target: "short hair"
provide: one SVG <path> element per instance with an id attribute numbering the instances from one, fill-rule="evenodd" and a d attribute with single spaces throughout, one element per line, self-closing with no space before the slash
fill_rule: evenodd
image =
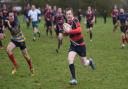
<path id="1" fill-rule="evenodd" d="M 67 7 L 66 12 L 69 11 L 71 11 L 73 14 L 73 9 L 72 8 L 68 8 Z"/>

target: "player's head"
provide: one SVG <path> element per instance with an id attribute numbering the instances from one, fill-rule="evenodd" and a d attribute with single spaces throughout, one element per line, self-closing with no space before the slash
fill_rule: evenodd
<path id="1" fill-rule="evenodd" d="M 48 8 L 49 6 L 49 4 L 46 4 L 45 7 Z"/>
<path id="2" fill-rule="evenodd" d="M 73 9 L 72 8 L 68 8 L 66 11 L 66 16 L 67 20 L 72 20 L 74 17 L 73 13 Z"/>
<path id="3" fill-rule="evenodd" d="M 117 5 L 116 6 L 115 4 L 114 9 L 117 9 Z"/>
<path id="4" fill-rule="evenodd" d="M 32 10 L 35 10 L 36 9 L 35 5 L 33 5 L 31 6 Z"/>
<path id="5" fill-rule="evenodd" d="M 88 6 L 88 10 L 91 10 L 92 9 L 91 6 Z"/>
<path id="6" fill-rule="evenodd" d="M 120 8 L 120 13 L 123 14 L 124 14 L 124 9 L 122 8 Z"/>
<path id="7" fill-rule="evenodd" d="M 58 8 L 55 6 L 53 6 L 53 9 L 56 10 Z"/>
<path id="8" fill-rule="evenodd" d="M 52 10 L 52 8 L 49 4 L 48 9 L 51 10 Z"/>
<path id="9" fill-rule="evenodd" d="M 58 8 L 57 11 L 58 13 L 62 13 L 62 8 Z"/>
<path id="10" fill-rule="evenodd" d="M 9 12 L 9 14 L 8 18 L 10 22 L 13 22 L 14 20 L 14 13 L 13 12 Z"/>

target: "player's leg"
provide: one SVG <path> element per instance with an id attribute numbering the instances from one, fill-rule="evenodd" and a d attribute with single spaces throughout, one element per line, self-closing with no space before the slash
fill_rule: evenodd
<path id="1" fill-rule="evenodd" d="M 33 27 L 33 41 L 37 40 L 36 39 L 36 35 L 37 31 L 36 27 Z"/>
<path id="2" fill-rule="evenodd" d="M 36 28 L 38 36 L 40 37 L 40 30 L 38 28 L 38 22 L 36 22 Z"/>
<path id="3" fill-rule="evenodd" d="M 63 35 L 64 34 L 60 33 L 58 35 L 58 47 L 56 51 L 58 52 L 56 53 L 60 52 L 57 50 L 59 50 L 62 44 Z"/>
<path id="4" fill-rule="evenodd" d="M 49 29 L 51 37 L 52 37 L 52 22 L 49 27 Z"/>
<path id="5" fill-rule="evenodd" d="M 81 57 L 81 63 L 85 66 L 90 66 L 94 71 L 95 69 L 95 65 L 92 58 L 87 59 L 87 57 Z"/>
<path id="6" fill-rule="evenodd" d="M 49 23 L 50 22 L 46 21 L 46 34 L 48 37 L 49 27 Z"/>
<path id="7" fill-rule="evenodd" d="M 1 39 L 0 42 L 0 49 L 4 47 L 3 46 Z"/>
<path id="8" fill-rule="evenodd" d="M 29 55 L 28 54 L 27 48 L 23 49 L 22 50 L 22 54 L 26 60 L 27 62 L 31 73 L 34 74 L 33 66 L 32 65 L 32 61 Z"/>
<path id="9" fill-rule="evenodd" d="M 88 34 L 89 32 L 90 41 L 92 41 L 92 27 L 89 27 L 87 30 Z"/>
<path id="10" fill-rule="evenodd" d="M 128 42 L 128 30 L 126 30 L 125 37 L 127 44 Z"/>
<path id="11" fill-rule="evenodd" d="M 95 70 L 95 65 L 92 58 L 87 59 L 86 54 L 86 47 L 84 46 L 80 46 L 78 50 L 78 55 L 80 56 L 81 62 L 84 66 L 91 66 L 92 69 Z"/>
<path id="12" fill-rule="evenodd" d="M 69 67 L 71 75 L 71 79 L 72 78 L 70 82 L 70 84 L 74 84 L 73 85 L 77 84 L 75 72 L 75 68 L 74 63 L 75 57 L 77 53 L 73 51 L 70 51 L 68 55 L 68 59 Z"/>
<path id="13" fill-rule="evenodd" d="M 12 74 L 15 74 L 16 70 L 17 66 L 18 68 L 18 64 L 17 64 L 15 59 L 14 56 L 13 51 L 12 53 L 13 49 L 17 46 L 12 42 L 11 41 L 8 45 L 6 50 L 9 58 L 13 64 L 14 68 L 13 66 Z"/>
<path id="14" fill-rule="evenodd" d="M 125 47 L 125 33 L 122 32 L 121 35 L 121 46 L 122 48 Z"/>

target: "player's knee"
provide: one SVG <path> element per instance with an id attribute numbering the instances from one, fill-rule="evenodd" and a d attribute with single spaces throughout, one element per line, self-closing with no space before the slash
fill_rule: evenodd
<path id="1" fill-rule="evenodd" d="M 74 63 L 74 59 L 68 58 L 68 60 L 69 64 L 73 64 Z"/>

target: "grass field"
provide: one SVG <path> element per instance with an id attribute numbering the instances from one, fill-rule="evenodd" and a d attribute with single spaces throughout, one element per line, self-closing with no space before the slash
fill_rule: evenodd
<path id="1" fill-rule="evenodd" d="M 29 71 L 26 62 L 23 58 L 21 54 L 19 49 L 15 49 L 14 52 L 16 58 L 18 63 L 19 63 L 20 67 L 17 71 L 16 75 L 11 75 L 12 64 L 11 63 L 6 53 L 5 49 L 0 50 L 0 89 L 128 89 L 128 46 L 127 46 L 123 49 L 120 48 L 120 33 L 119 29 L 116 33 L 112 33 L 112 23 L 110 17 L 108 20 L 107 24 L 103 24 L 103 22 L 102 18 L 98 18 L 97 23 L 94 27 L 93 34 L 94 32 L 94 37 L 93 42 L 90 42 L 83 23 L 82 24 L 83 32 L 85 36 L 85 40 L 87 45 L 87 56 L 90 57 L 90 56 L 94 58 L 97 68 L 94 72 L 89 68 L 84 68 L 81 64 L 79 58 L 80 57 L 77 57 L 75 62 L 77 78 L 78 80 L 78 85 L 74 86 L 69 85 L 68 83 L 70 79 L 70 75 L 68 67 L 67 57 L 67 53 L 70 43 L 69 45 L 68 37 L 65 37 L 63 41 L 63 46 L 58 55 L 55 51 L 56 46 L 57 48 L 57 41 L 55 35 L 52 39 L 49 35 L 49 37 L 46 36 L 44 27 L 43 26 L 43 20 L 40 24 L 39 27 L 41 31 L 41 38 L 37 39 L 35 43 L 32 40 L 32 33 L 31 29 L 27 29 L 25 23 L 21 18 L 21 27 L 26 37 L 26 41 L 30 56 L 31 56 L 36 73 L 32 78 L 29 74 Z M 8 31 L 6 31 L 6 38 L 3 42 L 6 47 L 9 40 L 10 36 Z"/>

